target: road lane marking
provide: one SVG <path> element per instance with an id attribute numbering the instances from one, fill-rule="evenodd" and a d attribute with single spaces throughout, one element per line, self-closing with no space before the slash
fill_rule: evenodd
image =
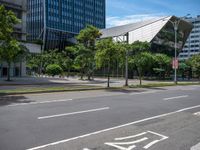
<path id="1" fill-rule="evenodd" d="M 150 131 L 148 131 L 148 132 L 156 135 L 161 137 L 163 138 L 159 140 L 155 140 L 143 147 L 144 149 L 148 149 L 149 148 L 155 144 L 164 140 L 168 139 L 169 137 L 163 135 Z"/>
<path id="2" fill-rule="evenodd" d="M 191 146 L 191 150 L 200 150 L 200 143 L 198 143 L 198 144 L 192 147 Z"/>
<path id="3" fill-rule="evenodd" d="M 99 134 L 113 130 L 118 129 L 124 127 L 125 127 L 136 124 L 147 121 L 155 119 L 161 118 L 175 114 L 189 110 L 197 108 L 200 108 L 200 105 L 198 105 L 194 106 L 185 108 L 172 112 L 159 115 L 147 118 L 140 120 L 139 120 L 125 124 L 109 128 L 94 132 L 79 136 L 67 139 L 62 140 L 60 141 L 54 142 L 47 144 L 31 148 L 27 149 L 28 150 L 36 150 L 48 147 L 53 146 L 64 143 L 76 140 L 83 138 L 89 137 L 90 136 Z"/>
<path id="4" fill-rule="evenodd" d="M 139 95 L 146 94 L 150 94 L 158 92 L 159 91 L 146 91 L 144 92 L 132 93 L 129 95 Z"/>
<path id="5" fill-rule="evenodd" d="M 193 113 L 195 114 L 193 115 L 200 116 L 200 112 L 195 112 L 197 113 Z"/>
<path id="6" fill-rule="evenodd" d="M 137 147 L 141 147 L 139 146 L 141 145 L 137 146 L 138 143 L 141 143 L 145 141 L 146 144 L 147 142 L 147 140 L 151 142 L 149 143 L 142 148 L 147 149 L 151 147 L 157 143 L 162 141 L 168 139 L 168 137 L 155 132 L 150 131 L 146 131 L 148 132 L 144 132 L 136 135 L 126 137 L 116 138 L 115 137 L 115 142 L 107 142 L 103 144 L 113 147 L 114 147 L 120 150 L 131 150 Z M 156 140 L 151 141 L 151 137 L 147 138 L 148 135 L 154 135 L 154 136 L 156 135 L 158 139 Z M 127 140 L 127 139 L 132 141 L 127 142 Z M 140 137 L 140 139 L 134 139 L 137 138 Z M 124 141 L 125 139 L 126 141 Z"/>
<path id="7" fill-rule="evenodd" d="M 16 104 L 8 105 L 7 107 L 22 106 L 30 105 L 45 104 L 49 103 L 64 102 L 71 101 L 74 99 L 62 99 L 60 100 L 51 100 L 47 101 L 37 102 L 24 103 Z M 148 91 L 144 92 L 140 92 L 129 94 L 132 95 L 137 95 L 148 94 L 158 92 L 156 91 Z M 107 97 L 112 96 L 125 95 L 125 93 L 120 93 L 116 95 L 111 94 L 111 95 L 104 94 L 106 95 L 101 95 L 101 97 L 103 97 L 107 96 L 105 97 L 109 96 Z M 78 97 L 77 99 L 79 99 Z"/>
<path id="8" fill-rule="evenodd" d="M 148 139 L 149 138 L 145 137 L 138 140 L 129 142 L 120 142 L 116 143 L 118 142 L 114 143 L 116 142 L 110 143 L 105 143 L 105 145 L 108 145 L 119 149 L 120 150 L 131 150 L 135 148 L 137 146 L 133 145 L 130 144 L 134 144 L 142 142 L 148 140 Z M 127 148 L 126 148 L 121 145 L 132 145 L 130 146 Z"/>
<path id="9" fill-rule="evenodd" d="M 52 100 L 48 101 L 36 102 L 25 103 L 17 104 L 8 105 L 8 107 L 20 106 L 29 105 L 43 104 L 52 103 L 63 102 L 72 101 L 72 99 L 62 99 L 60 100 Z"/>
<path id="10" fill-rule="evenodd" d="M 124 140 L 137 137 L 140 136 L 144 135 L 148 132 L 144 132 L 136 135 L 126 137 L 116 138 L 114 139 L 117 140 Z"/>
<path id="11" fill-rule="evenodd" d="M 173 97 L 165 98 L 162 100 L 168 101 L 166 100 L 171 100 L 175 99 L 186 98 L 190 96 L 188 95 L 182 95 L 184 96 L 179 96 Z"/>
<path id="12" fill-rule="evenodd" d="M 39 120 L 44 119 L 48 119 L 58 117 L 68 116 L 73 115 L 86 113 L 99 111 L 111 109 L 108 107 L 104 107 L 102 108 L 94 109 L 82 111 L 67 113 L 54 115 L 48 116 L 38 117 Z"/>

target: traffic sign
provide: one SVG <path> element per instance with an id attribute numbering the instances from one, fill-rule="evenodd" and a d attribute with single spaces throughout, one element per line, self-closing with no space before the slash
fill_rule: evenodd
<path id="1" fill-rule="evenodd" d="M 177 58 L 175 59 L 174 57 L 172 64 L 172 68 L 174 69 L 178 69 L 179 65 L 179 62 Z"/>

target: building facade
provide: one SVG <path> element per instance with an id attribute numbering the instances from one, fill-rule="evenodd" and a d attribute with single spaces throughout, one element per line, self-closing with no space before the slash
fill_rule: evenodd
<path id="1" fill-rule="evenodd" d="M 180 61 L 181 60 L 185 60 L 193 56 L 194 55 L 199 54 L 200 52 L 200 15 L 194 18 L 186 18 L 186 22 L 187 21 L 193 24 L 193 29 L 187 40 L 187 41 L 182 51 L 179 56 Z"/>
<path id="2" fill-rule="evenodd" d="M 53 49 L 57 48 L 62 49 L 68 44 L 76 42 L 74 37 L 80 32 L 81 28 L 82 29 L 88 24 L 93 25 L 100 29 L 105 28 L 105 0 L 27 0 L 27 7 L 28 11 L 27 16 L 27 25 L 28 39 L 32 41 L 37 40 L 43 40 L 43 49 Z"/>
<path id="3" fill-rule="evenodd" d="M 152 51 L 159 53 L 164 53 L 170 56 L 174 56 L 174 46 L 175 38 L 174 30 L 173 26 L 171 22 L 175 22 L 174 21 L 179 19 L 178 17 L 172 16 L 168 16 L 164 17 L 161 17 L 144 21 L 130 24 L 101 30 L 102 34 L 102 38 L 106 38 L 111 37 L 116 41 L 128 42 L 130 44 L 134 43 L 136 41 L 147 42 L 151 43 L 151 47 Z M 179 28 L 178 33 L 177 48 L 179 53 L 181 51 L 192 29 L 192 24 L 189 23 L 183 20 L 180 20 Z"/>
<path id="4" fill-rule="evenodd" d="M 21 23 L 17 24 L 15 27 L 13 36 L 17 39 L 21 41 L 26 41 L 26 0 L 0 0 L 0 5 L 4 5 L 4 7 L 8 10 L 10 10 L 14 12 L 18 19 L 19 18 L 21 21 L 22 19 Z"/>
<path id="5" fill-rule="evenodd" d="M 0 0 L 0 5 L 2 5 L 8 10 L 10 10 L 14 12 L 17 18 L 18 18 L 22 21 L 20 23 L 14 26 L 14 28 L 13 37 L 19 41 L 32 53 L 40 53 L 41 47 L 40 45 L 31 43 L 27 43 L 27 39 L 26 24 L 27 2 L 26 4 L 27 0 Z M 23 60 L 15 63 L 12 63 L 11 66 L 10 70 L 8 70 L 8 66 L 6 62 L 0 62 L 0 77 L 5 77 L 8 75 L 8 71 L 9 71 L 11 76 L 15 77 L 19 77 L 26 76 L 26 62 Z"/>
<path id="6" fill-rule="evenodd" d="M 18 40 L 21 41 L 26 41 L 26 0 L 0 0 L 0 5 L 4 5 L 4 7 L 8 10 L 10 10 L 14 12 L 18 19 L 19 18 L 21 21 L 21 23 L 20 23 L 16 25 L 15 24 L 13 36 Z M 26 75 L 26 66 L 25 62 L 19 62 L 11 65 L 11 69 L 10 70 L 8 70 L 7 63 L 3 62 L 1 62 L 0 65 L 0 77 L 6 77 L 8 73 L 8 71 L 10 71 L 11 76 L 17 76 L 15 77 L 24 76 Z"/>

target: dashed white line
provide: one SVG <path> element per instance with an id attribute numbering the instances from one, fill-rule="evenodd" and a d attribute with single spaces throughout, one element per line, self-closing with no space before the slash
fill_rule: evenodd
<path id="1" fill-rule="evenodd" d="M 52 103 L 63 102 L 72 101 L 72 99 L 62 99 L 60 100 L 52 100 L 48 101 L 36 102 L 25 103 L 17 104 L 8 105 L 8 107 L 20 106 L 29 105 L 43 104 Z"/>
<path id="2" fill-rule="evenodd" d="M 108 107 L 104 107 L 102 108 L 94 109 L 82 111 L 75 112 L 69 113 L 60 114 L 48 116 L 38 117 L 39 120 L 44 119 L 48 119 L 58 117 L 68 116 L 77 114 L 81 114 L 86 113 L 99 111 L 111 109 Z"/>
<path id="3" fill-rule="evenodd" d="M 146 91 L 144 92 L 132 93 L 129 95 L 136 95 L 149 94 L 159 92 L 157 91 Z"/>
<path id="4" fill-rule="evenodd" d="M 147 121 L 160 118 L 172 115 L 177 113 L 187 111 L 185 110 L 190 110 L 196 108 L 200 108 L 200 105 L 198 105 L 194 106 L 185 108 L 172 112 L 163 114 L 156 116 L 151 117 L 136 121 L 121 125 L 106 129 L 83 135 L 67 139 L 66 139 L 59 141 L 43 145 L 28 149 L 26 150 L 36 150 L 41 149 L 43 148 L 52 146 L 67 142 L 76 140 L 87 137 L 94 135 L 100 134 L 101 133 L 106 132 L 117 129 L 128 126 L 136 124 Z"/>
<path id="5" fill-rule="evenodd" d="M 181 95 L 183 96 L 179 96 L 173 97 L 165 98 L 162 100 L 168 101 L 166 100 L 171 100 L 175 99 L 186 98 L 190 96 L 188 95 Z"/>

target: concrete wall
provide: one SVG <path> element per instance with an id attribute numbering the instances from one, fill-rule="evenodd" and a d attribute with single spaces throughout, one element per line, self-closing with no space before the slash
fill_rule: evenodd
<path id="1" fill-rule="evenodd" d="M 18 63 L 12 64 L 14 63 L 11 64 L 10 73 L 11 77 L 16 76 L 17 77 L 21 77 L 26 76 L 26 63 L 24 62 L 20 62 Z M 0 64 L 0 77 L 7 77 L 2 75 L 5 74 L 3 72 L 3 68 L 6 68 L 7 70 L 8 65 L 7 67 L 7 63 L 4 62 Z M 16 68 L 18 68 L 18 74 L 16 74 L 17 72 L 16 73 Z"/>

